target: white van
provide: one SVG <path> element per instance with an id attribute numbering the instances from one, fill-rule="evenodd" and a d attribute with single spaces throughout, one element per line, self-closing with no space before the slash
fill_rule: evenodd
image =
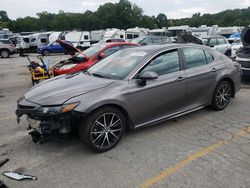
<path id="1" fill-rule="evenodd" d="M 65 34 L 64 39 L 67 41 L 71 42 L 73 45 L 75 47 L 79 49 L 85 49 L 89 47 L 90 47 L 90 32 L 84 31 L 71 31 L 73 32 L 69 32 Z"/>
<path id="2" fill-rule="evenodd" d="M 31 51 L 36 52 L 38 48 L 42 46 L 46 46 L 49 42 L 49 34 L 50 36 L 51 32 L 46 32 L 44 33 L 36 33 L 29 36 L 29 46 Z"/>

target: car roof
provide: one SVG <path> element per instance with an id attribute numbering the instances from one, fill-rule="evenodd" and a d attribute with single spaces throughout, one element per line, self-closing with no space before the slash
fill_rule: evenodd
<path id="1" fill-rule="evenodd" d="M 136 50 L 140 49 L 141 50 L 154 52 L 164 50 L 175 48 L 186 47 L 196 47 L 200 48 L 209 49 L 209 48 L 203 45 L 194 44 L 190 43 L 186 44 L 174 43 L 170 43 L 172 44 L 168 44 L 152 45 L 148 45 L 144 46 L 136 47 Z"/>
<path id="2" fill-rule="evenodd" d="M 118 46 L 123 45 L 129 45 L 138 46 L 138 44 L 129 42 L 108 42 L 110 43 L 105 43 L 101 44 L 101 46 L 106 47 Z"/>

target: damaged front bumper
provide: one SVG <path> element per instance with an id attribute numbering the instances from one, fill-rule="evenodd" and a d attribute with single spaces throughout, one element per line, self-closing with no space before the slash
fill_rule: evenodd
<path id="1" fill-rule="evenodd" d="M 74 110 L 80 102 L 73 103 L 54 106 L 42 106 L 38 104 L 29 101 L 21 97 L 17 102 L 17 107 L 16 111 L 17 121 L 20 122 L 20 116 L 26 115 L 27 117 L 29 134 L 31 135 L 32 139 L 35 143 L 38 142 L 43 143 L 49 141 L 57 136 L 64 137 L 70 133 L 71 133 L 73 129 L 77 127 L 80 118 L 84 117 L 84 114 L 74 111 Z"/>

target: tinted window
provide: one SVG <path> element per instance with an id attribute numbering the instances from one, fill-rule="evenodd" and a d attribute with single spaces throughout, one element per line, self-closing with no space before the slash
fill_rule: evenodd
<path id="1" fill-rule="evenodd" d="M 41 39 L 41 43 L 46 43 L 47 41 L 47 39 Z"/>
<path id="2" fill-rule="evenodd" d="M 173 50 L 162 54 L 151 60 L 150 64 L 149 64 L 144 68 L 143 72 L 146 71 L 152 71 L 156 72 L 159 76 L 171 73 L 176 72 L 180 70 L 180 64 L 178 52 L 177 50 Z"/>
<path id="3" fill-rule="evenodd" d="M 127 39 L 133 39 L 133 38 L 132 34 L 127 34 Z"/>
<path id="4" fill-rule="evenodd" d="M 84 40 L 88 40 L 89 39 L 88 35 L 84 35 Z"/>
<path id="5" fill-rule="evenodd" d="M 103 53 L 107 56 L 108 56 L 114 53 L 120 49 L 120 47 L 119 46 L 116 46 L 109 48 L 103 51 Z"/>
<path id="6" fill-rule="evenodd" d="M 212 38 L 211 40 L 210 38 L 209 46 L 212 47 L 217 45 L 217 43 L 216 39 Z"/>
<path id="7" fill-rule="evenodd" d="M 205 53 L 207 61 L 208 64 L 214 61 L 214 57 L 209 53 L 205 51 Z"/>
<path id="8" fill-rule="evenodd" d="M 204 50 L 200 49 L 192 48 L 184 48 L 183 51 L 186 63 L 187 69 L 188 69 L 200 66 L 207 64 L 206 56 L 205 55 Z"/>
<path id="9" fill-rule="evenodd" d="M 219 38 L 217 39 L 218 43 L 219 44 L 226 44 L 226 42 L 224 38 Z"/>

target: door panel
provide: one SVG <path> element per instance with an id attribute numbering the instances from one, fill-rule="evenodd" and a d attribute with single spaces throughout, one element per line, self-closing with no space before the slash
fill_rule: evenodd
<path id="1" fill-rule="evenodd" d="M 128 106 L 130 107 L 133 121 L 135 125 L 141 124 L 176 112 L 185 108 L 186 104 L 187 87 L 187 83 L 185 79 L 183 80 L 179 79 L 180 77 L 185 78 L 185 71 L 178 71 L 180 72 L 173 73 L 159 77 L 157 80 L 147 81 L 147 85 L 143 87 L 138 84 L 138 80 L 133 79 L 129 83 L 129 91 L 127 95 L 128 101 Z"/>

